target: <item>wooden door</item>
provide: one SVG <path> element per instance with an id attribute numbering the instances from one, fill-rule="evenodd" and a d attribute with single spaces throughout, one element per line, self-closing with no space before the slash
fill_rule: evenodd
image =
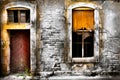
<path id="1" fill-rule="evenodd" d="M 30 66 L 30 31 L 28 30 L 10 30 L 10 70 L 12 73 L 23 72 L 26 70 L 29 70 Z"/>

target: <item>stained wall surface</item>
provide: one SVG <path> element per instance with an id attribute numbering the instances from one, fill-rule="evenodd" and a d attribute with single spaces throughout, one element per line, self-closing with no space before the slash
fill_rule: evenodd
<path id="1" fill-rule="evenodd" d="M 31 65 L 35 66 L 34 69 L 43 76 L 51 73 L 52 74 L 59 75 L 78 75 L 79 72 L 79 75 L 93 75 L 91 74 L 95 72 L 97 76 L 98 75 L 107 72 L 119 72 L 120 70 L 120 39 L 120 22 L 120 2 L 114 1 L 109 1 L 101 0 L 97 1 L 91 0 L 36 0 L 35 4 L 37 9 L 36 8 L 36 13 L 37 17 L 32 23 L 34 26 L 36 22 L 36 27 L 32 26 L 33 33 L 31 33 L 33 37 L 31 37 L 33 44 L 31 48 L 34 59 L 30 58 L 33 60 L 33 64 Z M 97 44 L 96 42 L 96 46 L 100 48 L 98 48 L 99 54 L 99 60 L 95 63 L 71 63 L 73 62 L 69 60 L 70 45 L 69 34 L 69 25 L 71 25 L 68 21 L 68 10 L 69 6 L 79 3 L 87 3 L 94 4 L 101 7 L 97 10 L 99 10 L 99 23 L 100 23 L 97 29 L 99 33 L 99 39 L 98 37 L 99 43 Z M 1 48 L 1 55 L 5 54 L 3 55 L 1 59 L 2 60 L 6 59 L 6 61 L 0 61 L 2 62 L 1 66 L 2 65 L 6 72 L 10 69 L 5 68 L 9 64 L 5 65 L 3 65 L 9 62 L 7 58 L 9 51 L 8 49 L 3 50 L 3 48 Z M 6 24 L 1 24 L 1 38 L 9 41 L 8 37 L 9 37 L 6 31 L 6 28 L 10 28 L 10 26 Z M 25 28 L 26 24 L 22 24 L 20 25 L 18 24 L 12 25 L 12 28 L 16 29 L 16 26 L 23 28 L 21 29 Z M 5 4 L 3 4 L 4 8 Z M 34 18 L 34 17 L 35 16 L 31 17 Z M 9 44 L 10 43 L 6 44 L 9 45 Z M 35 39 L 36 36 L 36 41 Z"/>

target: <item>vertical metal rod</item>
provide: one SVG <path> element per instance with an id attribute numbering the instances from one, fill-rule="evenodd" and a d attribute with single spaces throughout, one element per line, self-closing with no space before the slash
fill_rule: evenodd
<path id="1" fill-rule="evenodd" d="M 84 56 L 84 30 L 82 30 L 82 59 Z"/>

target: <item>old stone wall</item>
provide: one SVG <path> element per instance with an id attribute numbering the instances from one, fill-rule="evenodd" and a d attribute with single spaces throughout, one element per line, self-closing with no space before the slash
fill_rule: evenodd
<path id="1" fill-rule="evenodd" d="M 40 63 L 40 67 L 41 71 L 47 71 L 45 72 L 56 70 L 61 70 L 60 64 L 62 63 L 62 58 L 64 50 L 64 47 L 65 35 L 66 37 L 65 32 L 65 23 L 64 10 L 65 12 L 64 5 L 64 0 L 49 0 L 51 1 L 45 0 L 39 0 L 38 3 L 40 4 L 39 7 L 40 13 L 39 11 L 40 19 L 40 30 L 41 36 L 39 36 L 40 38 L 40 43 L 41 47 L 40 52 L 39 51 L 41 58 L 40 56 L 41 60 Z"/>
<path id="2" fill-rule="evenodd" d="M 87 1 L 79 0 L 36 0 L 36 4 L 37 10 L 36 8 L 37 19 L 31 24 L 34 24 L 35 25 L 35 21 L 36 21 L 37 24 L 35 29 L 35 26 L 33 26 L 32 26 L 34 34 L 33 38 L 32 36 L 32 41 L 34 44 L 32 49 L 33 49 L 32 55 L 33 53 L 34 58 L 31 59 L 34 61 L 36 61 L 37 62 L 33 64 L 34 68 L 38 73 L 40 72 L 42 77 L 42 72 L 53 72 L 49 74 L 51 75 L 55 74 L 55 72 L 60 71 L 64 73 L 60 74 L 61 75 L 68 74 L 64 72 L 73 72 L 75 71 L 71 69 L 73 68 L 73 67 L 79 70 L 82 70 L 84 67 L 81 68 L 80 65 L 78 65 L 74 66 L 74 63 L 68 61 L 69 45 L 70 45 L 68 39 L 68 25 L 70 25 L 67 21 L 67 9 L 70 5 L 75 4 L 80 2 L 91 3 L 98 5 L 102 7 L 99 11 L 100 11 L 100 21 L 101 25 L 99 27 L 99 42 L 98 46 L 100 46 L 99 51 L 99 58 L 100 60 L 96 63 L 92 63 L 92 69 L 91 69 L 87 72 L 94 71 L 98 71 L 97 75 L 98 74 L 100 74 L 103 72 L 119 72 L 120 70 L 120 34 L 119 36 L 120 32 L 120 2 L 108 1 L 100 0 L 102 1 L 98 1 L 92 0 L 94 1 L 86 0 Z M 4 66 L 5 62 L 1 63 L 2 67 L 2 68 L 6 69 L 5 71 L 4 69 L 5 73 L 7 69 L 5 68 L 10 64 L 8 64 Z M 2 3 L 1 7 L 3 8 L 5 4 L 6 4 L 12 1 L 8 0 L 8 2 L 6 3 Z M 2 60 L 6 58 L 2 56 L 2 57 L 0 60 Z M 89 75 L 89 73 L 85 73 L 85 75 Z M 31 3 L 34 3 L 34 1 L 31 1 Z M 35 38 L 36 36 L 36 40 L 34 40 Z M 81 64 L 82 66 L 82 63 L 78 63 Z M 35 31 L 36 29 L 36 33 Z M 36 41 L 36 45 L 35 43 Z"/>
<path id="3" fill-rule="evenodd" d="M 40 45 L 40 49 L 38 53 L 39 54 L 40 52 L 40 70 L 41 72 L 58 71 L 62 71 L 66 72 L 67 71 L 71 71 L 72 67 L 73 64 L 69 63 L 68 58 L 69 48 L 68 50 L 69 43 L 66 39 L 68 38 L 68 33 L 67 35 L 68 28 L 67 28 L 69 24 L 67 22 L 67 16 L 66 18 L 67 9 L 70 5 L 81 2 L 84 2 L 82 1 L 75 1 L 69 0 L 63 1 L 65 0 L 53 0 L 49 1 L 47 0 L 41 1 L 37 0 L 40 5 L 38 6 L 39 10 L 40 21 L 40 26 L 37 27 L 40 27 L 40 35 L 37 37 L 41 39 L 38 41 Z M 100 59 L 98 63 L 92 64 L 95 65 L 92 69 L 94 71 L 98 69 L 102 70 L 97 74 L 101 74 L 101 71 L 106 71 L 110 72 L 115 71 L 119 71 L 120 69 L 119 67 L 120 65 L 119 59 L 120 60 L 119 55 L 120 57 L 119 50 L 120 49 L 119 46 L 119 24 L 119 12 L 120 14 L 119 7 L 120 3 L 112 1 L 86 1 L 86 3 L 90 2 L 91 3 L 98 5 L 102 7 L 99 11 L 100 11 L 100 21 L 101 25 L 99 27 L 99 38 L 100 44 L 98 44 L 100 47 L 99 51 Z M 79 68 L 81 67 L 77 67 L 75 68 Z"/>
<path id="4" fill-rule="evenodd" d="M 102 4 L 103 6 L 103 14 L 102 18 L 103 26 L 103 42 L 104 46 L 102 54 L 103 54 L 103 65 L 104 67 L 102 68 L 107 68 L 104 70 L 109 72 L 113 71 L 120 71 L 120 67 L 119 69 L 120 65 L 120 39 L 119 41 L 120 37 L 120 21 L 119 23 L 120 19 L 120 3 L 115 2 L 111 1 L 106 1 Z"/>

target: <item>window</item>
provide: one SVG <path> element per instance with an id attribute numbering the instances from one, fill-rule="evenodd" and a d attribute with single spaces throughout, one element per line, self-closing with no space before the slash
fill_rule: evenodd
<path id="1" fill-rule="evenodd" d="M 7 10 L 8 14 L 8 22 L 11 23 L 29 23 L 30 21 L 30 10 L 26 9 L 16 8 L 17 9 Z"/>
<path id="2" fill-rule="evenodd" d="M 102 7 L 98 5 L 91 3 L 82 2 L 78 2 L 78 3 L 72 5 L 68 7 L 67 12 L 68 28 L 68 42 L 69 44 L 68 53 L 69 51 L 68 56 L 68 62 L 73 62 L 77 63 L 82 62 L 98 62 L 99 60 L 99 50 L 100 52 L 99 45 L 100 38 L 100 34 L 99 30 L 101 26 L 102 27 L 100 23 L 100 19 L 99 10 L 103 8 Z"/>
<path id="3" fill-rule="evenodd" d="M 75 8 L 77 9 L 73 9 L 72 12 L 72 24 L 73 22 L 72 29 L 72 58 L 80 58 L 89 57 L 93 57 L 94 55 L 94 10 L 90 8 Z"/>

